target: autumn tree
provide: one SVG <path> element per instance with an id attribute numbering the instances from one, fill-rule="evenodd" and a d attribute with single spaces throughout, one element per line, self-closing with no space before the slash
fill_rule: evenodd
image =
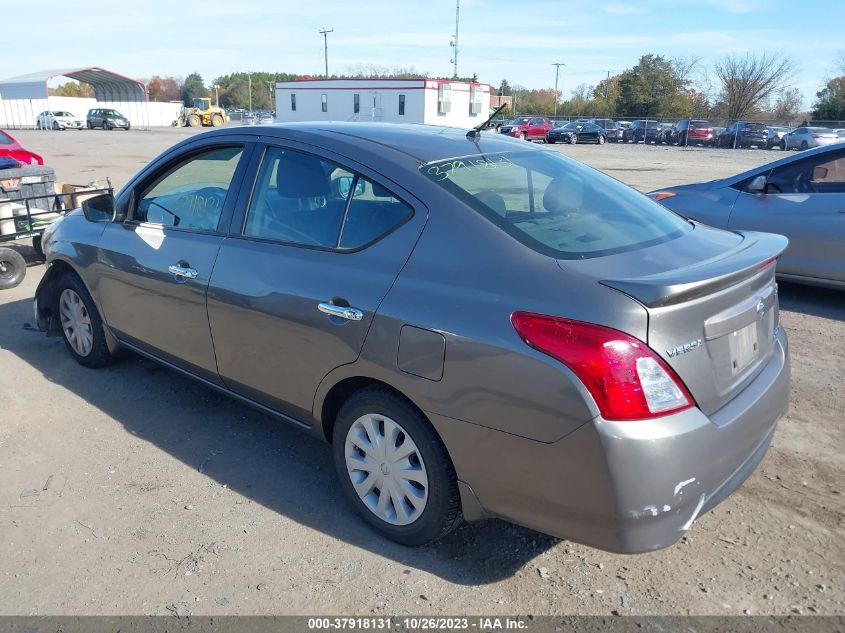
<path id="1" fill-rule="evenodd" d="M 761 104 L 768 100 L 773 95 L 787 88 L 794 71 L 794 65 L 790 59 L 779 54 L 763 53 L 747 53 L 743 55 L 728 55 L 714 64 L 714 71 L 721 85 L 720 99 L 727 119 L 736 120 L 747 117 L 755 112 Z"/>
<path id="2" fill-rule="evenodd" d="M 95 93 L 94 89 L 90 84 L 74 81 L 70 81 L 48 91 L 48 94 L 58 96 L 83 98 L 95 98 Z"/>
<path id="3" fill-rule="evenodd" d="M 151 101 L 155 101 L 164 102 L 181 100 L 182 86 L 180 80 L 172 76 L 164 77 L 154 75 L 147 83 L 148 94 Z"/>

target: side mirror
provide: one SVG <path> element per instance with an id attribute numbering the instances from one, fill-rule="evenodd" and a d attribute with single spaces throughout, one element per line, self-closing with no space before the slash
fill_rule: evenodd
<path id="1" fill-rule="evenodd" d="M 816 166 L 813 171 L 812 178 L 813 181 L 817 181 L 824 180 L 827 178 L 829 172 L 828 168 L 821 166 Z"/>
<path id="2" fill-rule="evenodd" d="M 354 178 L 351 176 L 342 176 L 333 181 L 337 190 L 338 196 L 344 198 L 348 197 Z M 353 196 L 361 196 L 365 191 L 365 185 L 363 180 L 359 178 L 356 184 Z"/>
<path id="3" fill-rule="evenodd" d="M 759 175 L 754 178 L 747 184 L 745 188 L 746 192 L 754 194 L 761 194 L 766 192 L 767 182 L 767 177 L 764 175 Z"/>
<path id="4" fill-rule="evenodd" d="M 103 194 L 89 198 L 81 203 L 84 216 L 88 221 L 100 223 L 113 221 L 115 214 L 115 200 L 113 194 Z"/>

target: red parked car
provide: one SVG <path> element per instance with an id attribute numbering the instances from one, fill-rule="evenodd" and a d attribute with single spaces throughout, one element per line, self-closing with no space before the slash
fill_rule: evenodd
<path id="1" fill-rule="evenodd" d="M 696 120 L 682 119 L 675 125 L 672 133 L 670 142 L 674 142 L 680 145 L 693 145 L 698 144 L 707 145 L 711 145 L 715 144 L 713 129 L 709 122 L 704 120 Z"/>
<path id="2" fill-rule="evenodd" d="M 9 157 L 27 165 L 35 164 L 40 165 L 44 164 L 43 158 L 39 155 L 25 149 L 13 138 L 7 133 L 0 129 L 0 157 Z"/>
<path id="3" fill-rule="evenodd" d="M 499 128 L 500 133 L 526 140 L 535 140 L 537 139 L 545 141 L 548 133 L 554 126 L 547 117 L 517 117 Z"/>

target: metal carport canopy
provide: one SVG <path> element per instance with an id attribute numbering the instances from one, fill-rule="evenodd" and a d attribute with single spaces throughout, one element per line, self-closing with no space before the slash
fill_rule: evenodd
<path id="1" fill-rule="evenodd" d="M 97 102 L 147 102 L 146 88 L 143 83 L 125 76 L 97 67 L 80 68 L 43 71 L 15 77 L 0 81 L 0 97 L 5 100 L 26 99 L 46 99 L 48 95 L 48 81 L 54 77 L 62 76 L 91 85 L 94 89 Z"/>

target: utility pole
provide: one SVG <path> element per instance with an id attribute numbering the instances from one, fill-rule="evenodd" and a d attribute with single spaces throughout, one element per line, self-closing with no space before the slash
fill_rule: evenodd
<path id="1" fill-rule="evenodd" d="M 560 66 L 566 66 L 566 63 L 553 63 L 552 65 L 556 67 L 555 82 L 554 107 L 554 116 L 557 117 L 558 97 L 558 90 L 559 70 Z"/>
<path id="2" fill-rule="evenodd" d="M 323 28 L 318 31 L 324 36 L 324 47 L 325 69 L 325 77 L 327 80 L 329 75 L 328 70 L 327 43 L 327 34 L 333 32 L 333 28 L 327 29 Z"/>
<path id="3" fill-rule="evenodd" d="M 609 81 L 611 70 L 607 70 L 607 76 L 605 88 L 605 97 L 606 103 L 609 102 Z"/>
<path id="4" fill-rule="evenodd" d="M 458 46 L 459 40 L 459 24 L 460 0 L 456 0 L 456 8 L 455 31 L 453 38 L 449 45 L 454 48 L 453 58 L 449 61 L 453 64 L 453 79 L 458 79 L 458 54 L 459 50 Z"/>
<path id="5" fill-rule="evenodd" d="M 252 113 L 252 100 L 251 79 L 251 72 L 248 72 L 248 82 L 249 104 L 249 112 Z"/>

